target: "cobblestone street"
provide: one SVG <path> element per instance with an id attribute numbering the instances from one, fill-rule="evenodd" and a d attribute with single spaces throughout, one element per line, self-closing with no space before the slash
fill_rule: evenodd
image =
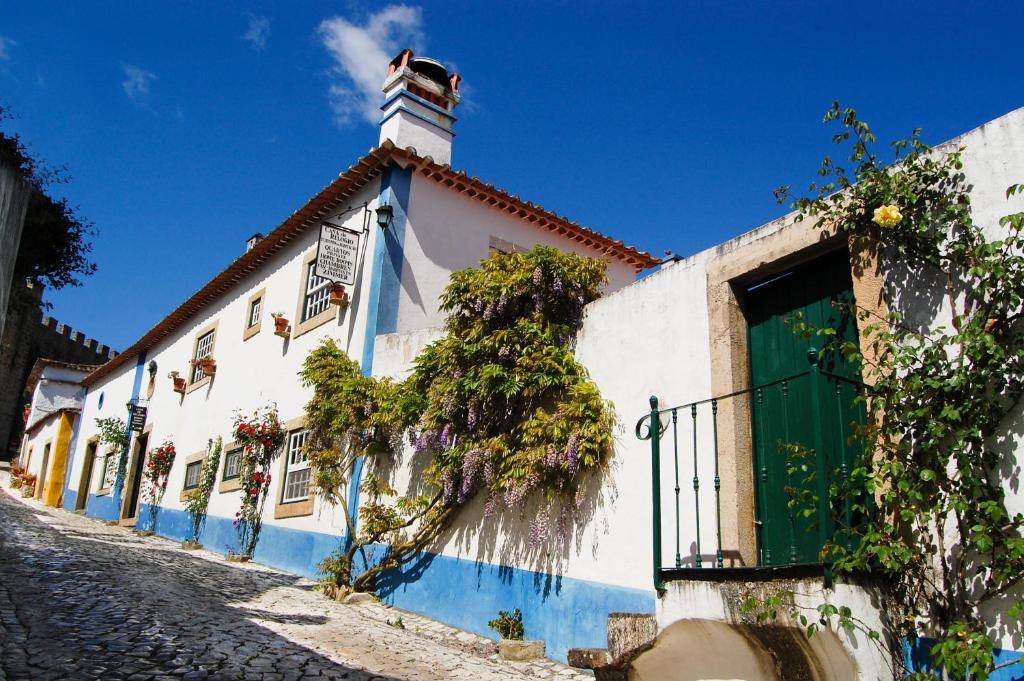
<path id="1" fill-rule="evenodd" d="M 314 590 L 311 581 L 258 566 L 229 564 L 212 552 L 185 552 L 176 543 L 156 537 L 139 537 L 124 529 L 14 498 L 5 487 L 0 492 L 0 681 L 75 679 L 147 680 L 252 679 L 279 681 L 316 678 L 364 680 L 375 679 L 583 679 L 592 678 L 551 661 L 512 663 L 496 660 L 493 642 L 378 603 L 345 605 L 328 600 Z M 389 624 L 401 616 L 405 629 Z"/>

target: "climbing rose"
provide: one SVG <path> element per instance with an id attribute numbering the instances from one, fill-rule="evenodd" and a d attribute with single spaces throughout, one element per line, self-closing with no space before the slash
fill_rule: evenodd
<path id="1" fill-rule="evenodd" d="M 897 225 L 902 221 L 903 217 L 898 207 L 894 205 L 882 205 L 874 210 L 873 221 L 881 227 L 892 227 Z"/>

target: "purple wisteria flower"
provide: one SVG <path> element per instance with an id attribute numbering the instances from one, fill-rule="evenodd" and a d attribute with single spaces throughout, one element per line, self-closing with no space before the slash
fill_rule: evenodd
<path id="1" fill-rule="evenodd" d="M 476 403 L 471 403 L 468 408 L 467 413 L 467 419 L 466 421 L 467 429 L 471 431 L 476 427 L 478 416 L 477 407 Z"/>
<path id="2" fill-rule="evenodd" d="M 535 286 L 540 286 L 543 281 L 543 271 L 538 265 L 533 272 L 532 281 Z"/>
<path id="3" fill-rule="evenodd" d="M 550 505 L 545 505 L 539 509 L 537 515 L 533 518 L 529 524 L 528 543 L 531 548 L 537 548 L 545 542 L 548 536 L 550 517 Z"/>
<path id="4" fill-rule="evenodd" d="M 477 448 L 473 448 L 464 454 L 462 473 L 462 481 L 459 498 L 460 503 L 465 502 L 472 494 L 475 490 L 480 470 L 483 463 L 483 450 Z"/>
<path id="5" fill-rule="evenodd" d="M 447 449 L 452 443 L 453 434 L 451 424 L 445 424 L 436 444 L 442 449 Z"/>
<path id="6" fill-rule="evenodd" d="M 563 295 L 563 284 L 560 278 L 556 277 L 552 285 L 552 289 L 555 294 L 559 296 Z"/>
<path id="7" fill-rule="evenodd" d="M 482 298 L 477 298 L 474 304 L 474 308 L 477 313 L 483 312 L 485 304 Z"/>
<path id="8" fill-rule="evenodd" d="M 579 451 L 580 437 L 578 433 L 574 433 L 570 438 L 567 444 L 566 453 L 566 457 L 568 464 L 568 471 L 570 476 L 574 475 L 578 466 L 579 460 Z"/>

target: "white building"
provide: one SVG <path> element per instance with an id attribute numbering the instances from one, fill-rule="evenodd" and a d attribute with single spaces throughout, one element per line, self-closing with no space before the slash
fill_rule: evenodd
<path id="1" fill-rule="evenodd" d="M 25 430 L 18 462 L 25 471 L 36 478 L 34 497 L 53 507 L 60 507 L 66 483 L 66 470 L 86 390 L 80 381 L 97 367 L 90 365 L 80 365 L 48 359 L 40 359 L 35 362 L 28 381 L 36 384 L 26 415 Z"/>
<path id="2" fill-rule="evenodd" d="M 139 515 L 138 482 L 144 452 L 170 438 L 179 450 L 157 523 L 157 532 L 176 539 L 187 536 L 182 494 L 211 437 L 223 436 L 227 444 L 202 544 L 224 552 L 237 546 L 231 521 L 240 501 L 229 431 L 233 413 L 275 403 L 290 432 L 288 451 L 281 457 L 255 561 L 314 577 L 316 563 L 337 548 L 345 528 L 342 513 L 305 492 L 310 472 L 300 453 L 303 407 L 309 395 L 295 377 L 307 355 L 323 338 L 332 337 L 371 375 L 401 375 L 443 322 L 436 304 L 451 272 L 474 265 L 489 252 L 545 244 L 605 259 L 609 265 L 608 295 L 589 306 L 576 353 L 620 415 L 615 456 L 568 540 L 540 554 L 525 547 L 526 521 L 515 509 L 484 520 L 479 499 L 463 509 L 450 530 L 422 558 L 377 586 L 383 600 L 482 634 L 499 609 L 521 608 L 528 638 L 545 639 L 549 656 L 564 660 L 570 648 L 605 648 L 607 632 L 613 654 L 629 650 L 605 625 L 609 613 L 648 613 L 648 618 L 612 618 L 612 628 L 654 648 L 635 659 L 636 678 L 680 678 L 683 660 L 707 659 L 736 664 L 719 670 L 688 663 L 685 678 L 776 678 L 770 668 L 779 650 L 790 652 L 811 678 L 887 678 L 889 662 L 863 638 L 823 635 L 809 645 L 796 635 L 784 644 L 735 626 L 740 592 L 766 589 L 779 577 L 812 600 L 824 596 L 863 606 L 869 620 L 876 614 L 866 592 L 853 586 L 823 589 L 821 567 L 800 566 L 815 549 L 781 530 L 779 500 L 766 483 L 774 474 L 763 453 L 764 431 L 791 421 L 765 409 L 752 385 L 777 385 L 792 366 L 806 378 L 806 347 L 773 345 L 782 313 L 847 296 L 883 314 L 898 297 L 882 263 L 854 269 L 845 240 L 787 216 L 634 281 L 638 271 L 658 264 L 653 258 L 449 167 L 458 77 L 406 50 L 391 63 L 386 80 L 380 144 L 338 177 L 114 360 L 84 379 L 88 387 L 63 504 L 72 509 L 84 495 L 88 514 L 133 525 Z M 1001 197 L 1007 186 L 1024 178 L 1024 113 L 1021 108 L 949 143 L 962 144 L 978 222 L 988 225 L 1015 208 Z M 364 235 L 349 306 L 332 306 L 327 285 L 312 274 L 319 228 L 326 219 Z M 122 416 L 128 400 L 147 404 L 148 423 L 132 444 L 125 489 L 112 489 L 94 424 L 96 417 Z M 665 415 L 673 437 L 662 441 L 660 514 L 652 511 L 651 444 L 636 438 L 632 425 L 649 411 L 648 397 L 658 395 L 661 407 L 684 406 Z M 217 361 L 213 377 L 189 366 L 189 360 L 208 355 Z M 270 313 L 281 312 L 291 326 L 286 338 L 275 334 Z M 825 431 L 836 444 L 846 439 L 842 415 Z M 657 552 L 651 547 L 654 515 L 662 519 Z M 395 487 L 401 492 L 411 473 L 399 470 Z M 179 372 L 182 392 L 176 392 L 169 371 Z M 794 395 L 793 409 L 809 408 Z"/>

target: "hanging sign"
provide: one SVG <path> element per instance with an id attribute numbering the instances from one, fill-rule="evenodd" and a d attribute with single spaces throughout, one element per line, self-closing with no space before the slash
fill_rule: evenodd
<path id="1" fill-rule="evenodd" d="M 130 417 L 130 430 L 136 432 L 141 432 L 145 426 L 147 414 L 147 407 L 134 404 L 129 405 Z"/>
<path id="2" fill-rule="evenodd" d="M 329 222 L 324 222 L 321 226 L 315 265 L 315 271 L 316 275 L 337 283 L 353 286 L 355 282 L 360 243 L 362 234 Z"/>

